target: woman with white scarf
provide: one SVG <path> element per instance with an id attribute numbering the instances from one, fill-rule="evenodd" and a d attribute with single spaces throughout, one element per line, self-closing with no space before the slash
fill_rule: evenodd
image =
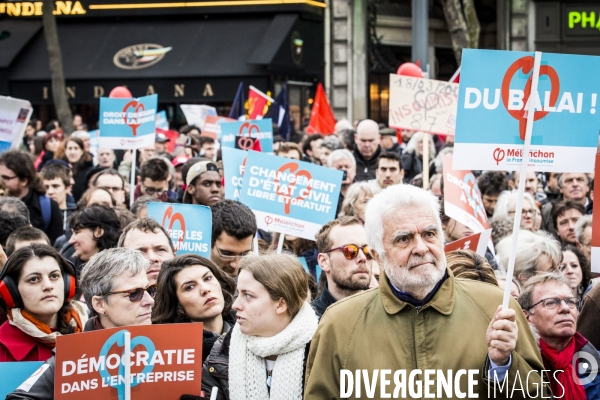
<path id="1" fill-rule="evenodd" d="M 305 365 L 309 345 L 318 323 L 318 319 L 314 311 L 306 301 L 309 293 L 307 275 L 296 257 L 284 254 L 259 255 L 241 258 L 237 285 L 238 297 L 232 307 L 237 313 L 237 323 L 231 331 L 215 344 L 203 368 L 202 387 L 208 398 L 214 385 L 219 389 L 218 399 L 245 400 L 302 400 Z"/>

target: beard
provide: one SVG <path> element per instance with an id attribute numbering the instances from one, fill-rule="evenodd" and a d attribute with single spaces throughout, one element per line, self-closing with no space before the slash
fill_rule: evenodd
<path id="1" fill-rule="evenodd" d="M 436 259 L 431 253 L 427 253 L 424 257 L 418 256 L 411 256 L 406 266 L 399 266 L 391 264 L 385 256 L 382 263 L 386 274 L 392 284 L 401 291 L 408 294 L 418 300 L 422 300 L 434 289 L 436 285 L 444 276 L 446 267 L 445 257 L 441 260 Z M 429 265 L 412 268 L 424 263 L 430 263 Z"/>
<path id="2" fill-rule="evenodd" d="M 344 267 L 337 268 L 333 265 L 331 269 L 332 272 L 331 277 L 340 292 L 344 293 L 348 296 L 353 294 L 361 290 L 366 290 L 369 288 L 371 273 L 366 277 L 362 275 L 355 276 L 354 274 L 359 271 L 365 270 L 369 272 L 368 265 L 363 264 L 351 271 L 347 271 Z"/>

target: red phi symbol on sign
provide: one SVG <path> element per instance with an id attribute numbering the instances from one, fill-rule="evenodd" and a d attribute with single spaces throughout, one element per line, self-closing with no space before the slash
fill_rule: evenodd
<path id="1" fill-rule="evenodd" d="M 178 236 L 178 242 L 183 242 L 185 233 L 185 223 L 184 218 L 181 213 L 177 213 L 173 214 L 173 207 L 169 206 L 165 211 L 162 221 L 162 225 L 167 231 L 171 231 L 175 222 L 179 222 L 182 234 Z"/>
<path id="2" fill-rule="evenodd" d="M 511 116 L 519 121 L 520 140 L 525 140 L 526 123 L 527 119 L 526 114 L 526 107 L 520 110 L 508 110 L 510 85 L 513 76 L 520 70 L 525 74 L 532 73 L 527 80 L 524 90 L 523 104 L 526 105 L 530 97 L 533 73 L 534 61 L 534 57 L 530 56 L 525 56 L 515 61 L 507 70 L 503 79 L 502 86 L 502 98 L 504 106 L 507 111 Z M 549 101 L 549 105 L 553 107 L 556 105 L 560 89 L 560 84 L 557 72 L 551 67 L 547 65 L 540 66 L 539 76 L 546 75 L 550 78 L 551 84 L 551 89 Z M 550 111 L 535 111 L 534 116 L 534 121 L 544 118 Z"/>
<path id="3" fill-rule="evenodd" d="M 133 107 L 134 114 L 140 111 L 144 111 L 145 109 L 144 105 L 136 100 L 132 100 L 125 105 L 122 112 L 126 114 L 129 107 Z M 123 117 L 125 124 L 129 126 L 132 130 L 134 136 L 136 136 L 137 130 L 141 123 L 137 123 L 139 116 L 137 118 L 133 118 L 132 121 L 129 121 L 126 115 Z"/>
<path id="4" fill-rule="evenodd" d="M 500 148 L 496 148 L 493 153 L 493 157 L 497 164 L 498 166 L 499 164 L 499 162 L 503 160 L 505 156 L 505 152 L 504 150 Z"/>
<path id="5" fill-rule="evenodd" d="M 260 128 L 255 124 L 251 124 L 248 122 L 244 122 L 240 127 L 238 134 L 237 144 L 240 149 L 245 151 L 249 150 L 253 150 L 255 146 L 255 140 L 251 139 L 253 131 L 256 131 L 257 135 L 256 141 L 257 140 L 260 132 Z M 247 133 L 247 139 L 240 139 L 240 137 L 244 137 Z"/>
<path id="6" fill-rule="evenodd" d="M 278 170 L 276 175 L 279 176 L 279 174 L 284 172 L 288 170 L 296 175 L 296 180 L 288 184 L 289 190 L 288 188 L 287 194 L 283 189 L 278 190 L 278 194 L 290 197 L 284 202 L 284 211 L 286 215 L 290 213 L 291 202 L 292 198 L 291 198 L 293 187 L 294 187 L 299 176 L 304 176 L 309 180 L 313 179 L 311 175 L 307 170 L 301 170 L 296 172 L 299 167 L 298 162 L 291 162 L 283 165 Z M 311 186 L 307 186 L 304 193 L 295 198 L 295 200 L 302 200 L 306 199 L 309 195 L 312 188 Z M 279 184 L 279 177 L 275 181 L 275 183 Z"/>

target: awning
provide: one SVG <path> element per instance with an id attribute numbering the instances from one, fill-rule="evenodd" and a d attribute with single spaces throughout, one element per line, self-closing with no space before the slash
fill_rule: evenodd
<path id="1" fill-rule="evenodd" d="M 100 20 L 58 20 L 58 28 L 68 95 L 72 104 L 96 103 L 99 97 L 104 96 L 116 85 L 126 85 L 136 97 L 157 92 L 160 102 L 225 102 L 232 101 L 240 81 L 266 90 L 276 79 L 311 80 L 322 78 L 323 64 L 323 23 L 316 19 L 305 19 L 296 13 L 239 17 L 225 16 L 199 19 L 125 20 L 114 21 Z M 52 100 L 49 69 L 44 34 L 39 30 L 4 72 L 0 71 L 0 93 L 27 99 L 34 104 L 49 104 Z M 1 81 L 7 82 L 5 91 Z M 26 21 L 15 21 L 20 24 Z"/>
<path id="2" fill-rule="evenodd" d="M 177 21 L 93 22 L 80 22 L 60 21 L 58 29 L 63 58 L 64 72 L 66 80 L 133 79 L 151 78 L 155 79 L 230 76 L 257 76 L 266 74 L 263 66 L 271 61 L 292 29 L 296 16 L 254 17 L 243 19 L 218 19 Z M 40 33 L 11 67 L 9 81 L 50 80 L 50 69 L 42 56 L 47 54 L 44 36 Z"/>
<path id="3" fill-rule="evenodd" d="M 5 68 L 9 67 L 15 58 L 37 32 L 42 28 L 42 21 L 28 20 L 23 21 L 11 20 L 0 21 L 0 32 L 6 32 L 10 35 L 8 37 L 0 41 L 0 68 Z"/>

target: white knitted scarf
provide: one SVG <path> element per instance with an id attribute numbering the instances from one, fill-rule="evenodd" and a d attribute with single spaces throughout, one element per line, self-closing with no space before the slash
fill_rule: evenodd
<path id="1" fill-rule="evenodd" d="M 304 303 L 303 307 L 286 328 L 275 336 L 266 338 L 246 335 L 242 333 L 238 323 L 234 326 L 231 340 L 229 356 L 229 391 L 231 400 L 302 400 L 303 363 L 306 344 L 311 341 L 318 324 L 318 319 L 309 303 Z M 267 376 L 264 358 L 273 355 L 278 355 L 272 375 L 272 386 L 269 394 L 266 383 Z"/>

